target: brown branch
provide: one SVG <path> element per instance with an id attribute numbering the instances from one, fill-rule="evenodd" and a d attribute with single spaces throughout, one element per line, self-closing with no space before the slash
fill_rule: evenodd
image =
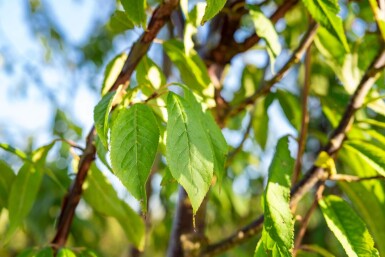
<path id="1" fill-rule="evenodd" d="M 327 145 L 323 150 L 327 152 L 331 156 L 335 157 L 338 151 L 341 147 L 348 131 L 349 130 L 354 119 L 355 112 L 362 106 L 364 99 L 372 85 L 373 85 L 380 74 L 385 63 L 385 48 L 382 46 L 382 50 L 374 60 L 362 78 L 357 88 L 351 98 L 349 103 L 337 128 L 336 128 L 331 136 Z M 263 215 L 250 224 L 240 229 L 235 233 L 229 237 L 218 242 L 207 246 L 207 248 L 202 251 L 201 256 L 208 257 L 217 255 L 242 243 L 248 239 L 259 233 L 263 223 L 264 217 Z M 313 165 L 302 180 L 291 189 L 291 206 L 296 205 L 305 193 L 309 192 L 317 183 L 326 179 L 328 175 L 323 168 L 319 167 Z"/>
<path id="2" fill-rule="evenodd" d="M 298 140 L 298 148 L 297 157 L 295 162 L 295 166 L 292 179 L 292 184 L 295 184 L 298 180 L 301 171 L 302 165 L 302 157 L 305 151 L 307 135 L 307 132 L 309 120 L 308 103 L 308 99 L 310 87 L 310 83 L 311 61 L 311 49 L 310 45 L 306 52 L 305 61 L 305 68 L 304 85 L 302 95 L 302 105 L 301 107 L 302 115 L 300 133 Z"/>
<path id="3" fill-rule="evenodd" d="M 53 247 L 55 251 L 64 246 L 67 240 L 76 208 L 80 200 L 82 192 L 82 187 L 90 167 L 95 158 L 96 150 L 94 143 L 95 130 L 93 126 L 87 137 L 86 146 L 79 162 L 77 175 L 73 184 L 66 197 L 64 198 L 61 211 L 58 222 L 57 231 L 52 243 Z M 155 10 L 148 25 L 147 29 L 133 46 L 118 77 L 109 91 L 114 91 L 122 84 L 127 87 L 131 76 L 140 60 L 145 55 L 154 39 L 160 30 L 169 19 L 172 12 L 178 5 L 179 0 L 171 0 L 166 1 Z"/>
<path id="4" fill-rule="evenodd" d="M 224 66 L 225 64 L 229 63 L 232 58 L 236 55 L 243 52 L 247 51 L 257 43 L 259 42 L 260 38 L 257 34 L 254 34 L 248 38 L 242 43 L 238 43 L 234 40 L 233 35 L 235 31 L 238 27 L 241 16 L 232 16 L 231 19 L 233 21 L 228 23 L 233 25 L 230 30 L 226 30 L 228 26 L 223 26 L 223 29 L 221 37 L 221 42 L 213 49 L 208 53 L 204 55 L 204 59 L 205 59 L 207 63 L 213 63 Z M 288 0 L 283 2 L 283 4 L 279 6 L 269 19 L 274 23 L 275 23 L 287 13 L 291 8 L 297 4 L 298 0 Z M 236 10 L 238 14 L 244 14 L 246 9 L 240 8 Z M 243 1 L 237 1 L 240 2 L 245 2 Z"/>
<path id="5" fill-rule="evenodd" d="M 306 51 L 313 41 L 315 35 L 318 27 L 317 23 L 312 22 L 309 27 L 306 33 L 303 37 L 299 45 L 290 58 L 285 64 L 274 76 L 274 77 L 269 80 L 264 82 L 263 84 L 254 94 L 247 98 L 241 103 L 237 106 L 233 107 L 233 108 L 230 112 L 229 116 L 234 116 L 242 111 L 249 105 L 254 104 L 256 100 L 260 97 L 268 94 L 273 86 L 275 84 L 281 80 L 285 76 L 288 71 L 294 64 L 298 63 Z"/>

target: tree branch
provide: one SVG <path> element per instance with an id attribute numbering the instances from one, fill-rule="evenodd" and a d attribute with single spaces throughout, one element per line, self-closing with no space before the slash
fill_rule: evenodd
<path id="1" fill-rule="evenodd" d="M 300 133 L 298 140 L 298 148 L 297 157 L 295 162 L 295 166 L 292 179 L 292 184 L 295 184 L 298 180 L 301 171 L 302 165 L 302 157 L 305 151 L 307 135 L 307 132 L 309 120 L 308 103 L 308 99 L 310 87 L 310 83 L 311 61 L 311 48 L 310 45 L 306 52 L 305 61 L 305 68 L 304 85 L 302 95 L 302 105 L 301 107 L 302 111 L 302 115 Z"/>
<path id="2" fill-rule="evenodd" d="M 89 169 L 92 163 L 95 160 L 96 150 L 94 143 L 95 130 L 93 126 L 87 137 L 86 146 L 83 154 L 79 162 L 77 175 L 73 184 L 66 197 L 64 198 L 60 215 L 56 234 L 52 242 L 53 247 L 55 251 L 64 246 L 67 240 L 76 208 L 80 200 L 82 192 L 82 187 L 87 175 Z M 178 5 L 179 0 L 171 0 L 166 1 L 155 10 L 148 25 L 147 29 L 133 46 L 118 77 L 109 91 L 113 91 L 123 84 L 125 88 L 129 85 L 130 78 L 141 58 L 145 55 L 154 39 L 160 30 L 169 19 L 172 12 Z"/>
<path id="3" fill-rule="evenodd" d="M 315 35 L 318 27 L 318 23 L 312 22 L 309 27 L 306 33 L 303 37 L 298 48 L 294 52 L 290 58 L 285 64 L 274 76 L 274 77 L 269 80 L 264 82 L 260 88 L 254 94 L 247 98 L 241 103 L 237 106 L 233 107 L 229 115 L 234 116 L 243 110 L 249 105 L 255 104 L 256 99 L 269 93 L 273 85 L 281 80 L 285 76 L 288 71 L 294 64 L 298 63 L 306 51 L 313 41 Z"/>
<path id="4" fill-rule="evenodd" d="M 354 182 L 359 182 L 369 180 L 376 180 L 385 179 L 385 176 L 380 175 L 367 177 L 360 177 L 351 175 L 343 174 L 334 174 L 329 177 L 328 180 L 335 181 Z"/>
<path id="5" fill-rule="evenodd" d="M 362 78 L 357 88 L 351 98 L 349 103 L 337 128 L 336 128 L 331 136 L 327 145 L 323 150 L 327 152 L 331 156 L 335 157 L 339 149 L 341 148 L 346 135 L 352 124 L 355 112 L 362 106 L 364 99 L 372 85 L 374 84 L 385 64 L 385 49 L 383 46 L 381 51 L 374 60 Z M 234 247 L 244 242 L 258 233 L 262 227 L 264 216 L 262 215 L 250 224 L 242 228 L 232 235 L 216 243 L 207 246 L 207 248 L 202 251 L 201 256 L 207 257 L 214 256 Z M 302 180 L 291 189 L 291 206 L 296 205 L 305 193 L 309 192 L 318 182 L 326 179 L 327 177 L 323 168 L 313 165 Z"/>

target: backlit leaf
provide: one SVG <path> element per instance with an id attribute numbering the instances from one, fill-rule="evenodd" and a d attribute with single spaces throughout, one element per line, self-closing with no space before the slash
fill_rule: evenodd
<path id="1" fill-rule="evenodd" d="M 118 10 L 113 13 L 108 24 L 108 28 L 114 33 L 118 34 L 130 29 L 134 29 L 134 25 L 132 21 L 130 20 L 125 12 Z"/>
<path id="2" fill-rule="evenodd" d="M 94 114 L 93 112 L 94 118 L 95 128 L 98 135 L 101 141 L 105 148 L 108 148 L 108 144 L 107 139 L 108 135 L 108 131 L 109 125 L 108 127 L 109 114 L 111 110 L 113 101 L 116 93 L 114 90 L 114 92 L 110 92 L 103 96 L 103 97 L 95 107 L 94 110 Z"/>
<path id="3" fill-rule="evenodd" d="M 116 175 L 122 182 L 134 197 L 141 201 L 144 212 L 147 207 L 146 184 L 157 150 L 159 139 L 159 131 L 156 119 L 151 109 L 147 106 L 143 104 L 136 104 L 128 109 L 122 109 L 113 121 L 111 132 L 111 162 L 113 170 Z"/>
<path id="4" fill-rule="evenodd" d="M 118 77 L 124 65 L 126 58 L 127 60 L 127 55 L 126 53 L 122 53 L 113 58 L 107 65 L 105 69 L 104 76 L 104 78 L 101 91 L 102 96 L 103 96 L 108 93 L 111 88 Z"/>
<path id="5" fill-rule="evenodd" d="M 207 0 L 207 6 L 206 6 L 204 15 L 201 23 L 203 24 L 207 21 L 213 18 L 224 6 L 226 2 L 226 0 Z"/>
<path id="6" fill-rule="evenodd" d="M 5 162 L 1 160 L 0 161 L 0 210 L 4 207 L 8 207 L 8 199 L 10 190 L 13 182 L 16 176 L 15 174 L 9 165 Z"/>
<path id="7" fill-rule="evenodd" d="M 349 205 L 341 197 L 331 195 L 323 198 L 319 203 L 323 214 L 326 220 L 328 226 L 342 245 L 349 257 L 366 256 L 379 256 L 377 249 L 374 246 L 374 242 L 367 229 L 365 224 L 362 220 Z"/>
<path id="8" fill-rule="evenodd" d="M 131 20 L 134 25 L 139 26 L 143 26 L 144 28 L 146 21 L 146 15 L 145 11 L 146 7 L 146 0 L 120 0 L 121 3 L 127 15 L 129 20 Z"/>
<path id="9" fill-rule="evenodd" d="M 206 194 L 210 187 L 214 169 L 214 157 L 210 146 L 210 142 L 205 130 L 199 120 L 199 114 L 194 107 L 190 106 L 186 100 L 170 91 L 167 101 L 167 107 L 169 119 L 167 126 L 166 158 L 172 175 L 183 187 L 186 191 L 191 201 L 194 213 L 196 213 Z"/>

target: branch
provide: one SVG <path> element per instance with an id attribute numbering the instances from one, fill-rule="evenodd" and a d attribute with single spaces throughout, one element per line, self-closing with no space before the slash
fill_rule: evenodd
<path id="1" fill-rule="evenodd" d="M 76 208 L 80 200 L 82 192 L 82 187 L 87 175 L 89 169 L 92 163 L 95 159 L 96 151 L 94 144 L 95 128 L 93 127 L 88 134 L 85 147 L 84 152 L 79 162 L 77 175 L 71 188 L 66 197 L 64 198 L 61 211 L 58 222 L 57 232 L 52 242 L 53 247 L 55 251 L 64 246 L 67 240 Z M 123 84 L 125 88 L 128 86 L 130 78 L 141 58 L 145 55 L 154 39 L 160 30 L 169 19 L 172 12 L 178 5 L 179 0 L 171 0 L 166 1 L 155 10 L 148 25 L 147 29 L 133 46 L 118 77 L 109 91 L 113 91 Z"/>
<path id="2" fill-rule="evenodd" d="M 360 177 L 351 175 L 343 174 L 334 174 L 329 177 L 328 180 L 335 181 L 354 182 L 359 182 L 368 180 L 385 179 L 385 176 L 379 175 L 367 177 Z"/>
<path id="3" fill-rule="evenodd" d="M 298 141 L 298 148 L 297 157 L 295 162 L 295 166 L 292 179 L 292 184 L 295 184 L 298 180 L 301 171 L 302 165 L 302 157 L 305 151 L 307 135 L 308 123 L 309 123 L 308 100 L 309 93 L 310 87 L 310 83 L 311 61 L 311 53 L 310 49 L 311 49 L 310 45 L 306 52 L 305 61 L 305 71 L 304 86 L 302 94 L 302 115 L 300 133 Z"/>
<path id="4" fill-rule="evenodd" d="M 280 70 L 276 73 L 274 77 L 269 80 L 264 82 L 260 88 L 254 94 L 247 98 L 241 103 L 233 108 L 230 112 L 229 116 L 235 116 L 243 110 L 249 105 L 255 104 L 256 99 L 269 93 L 273 85 L 281 80 L 285 76 L 288 71 L 294 64 L 298 63 L 306 51 L 313 41 L 315 35 L 318 27 L 318 23 L 312 22 L 309 27 L 306 33 L 303 37 L 298 48 L 294 52 L 290 58 Z"/>
<path id="5" fill-rule="evenodd" d="M 381 51 L 372 63 L 361 80 L 357 88 L 351 98 L 349 103 L 337 128 L 336 128 L 331 136 L 327 145 L 323 150 L 327 152 L 331 156 L 335 157 L 339 149 L 341 148 L 346 135 L 352 124 L 355 112 L 361 107 L 368 92 L 378 77 L 385 63 L 385 48 L 383 47 Z M 262 227 L 264 216 L 262 215 L 250 224 L 242 228 L 229 237 L 224 239 L 219 242 L 209 245 L 202 251 L 201 256 L 207 257 L 214 256 L 234 247 L 244 242 L 248 239 L 259 233 Z M 309 192 L 317 183 L 327 178 L 324 169 L 313 165 L 313 166 L 302 180 L 291 189 L 291 206 L 296 205 L 305 193 Z"/>

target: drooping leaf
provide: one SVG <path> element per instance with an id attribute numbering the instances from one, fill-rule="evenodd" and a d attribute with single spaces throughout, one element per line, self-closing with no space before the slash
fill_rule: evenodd
<path id="1" fill-rule="evenodd" d="M 274 26 L 270 20 L 260 11 L 256 8 L 250 5 L 251 6 L 248 6 L 250 10 L 250 14 L 253 20 L 254 25 L 255 29 L 257 35 L 265 40 L 267 47 L 268 52 L 271 59 L 271 63 L 272 67 L 273 67 L 275 60 L 276 57 L 280 54 L 281 50 L 281 46 L 279 42 L 279 38 Z"/>
<path id="2" fill-rule="evenodd" d="M 132 21 L 130 20 L 125 12 L 118 10 L 112 14 L 112 15 L 108 23 L 108 27 L 113 33 L 118 34 L 134 28 L 134 25 Z"/>
<path id="3" fill-rule="evenodd" d="M 345 145 L 345 147 L 352 148 L 350 149 L 354 151 L 379 173 L 380 174 L 385 176 L 385 151 L 377 146 L 363 141 L 347 141 Z"/>
<path id="4" fill-rule="evenodd" d="M 38 171 L 34 165 L 29 163 L 25 163 L 21 168 L 18 173 L 12 185 L 8 200 L 9 220 L 9 225 L 5 238 L 6 243 L 11 237 L 27 215 L 31 209 L 33 205 L 37 195 L 43 175 L 42 171 Z"/>
<path id="5" fill-rule="evenodd" d="M 8 206 L 8 199 L 10 190 L 13 182 L 16 176 L 12 169 L 11 168 L 7 163 L 2 160 L 0 160 L 0 210 L 3 208 Z"/>
<path id="6" fill-rule="evenodd" d="M 217 176 L 219 184 L 221 184 L 225 171 L 225 164 L 228 152 L 228 146 L 226 141 L 223 135 L 221 130 L 216 123 L 209 110 L 203 112 L 202 107 L 194 95 L 190 90 L 185 87 L 184 94 L 187 102 L 194 110 L 198 115 L 201 125 L 205 130 L 209 140 L 212 151 L 214 155 L 214 174 Z"/>
<path id="7" fill-rule="evenodd" d="M 183 82 L 193 89 L 194 89 L 198 92 L 201 92 L 209 86 L 211 82 L 205 66 L 203 62 L 197 54 L 196 52 L 190 52 L 190 56 L 186 56 L 183 44 L 182 42 L 175 40 L 169 40 L 163 44 L 163 48 L 168 56 L 178 69 L 181 75 Z"/>
<path id="8" fill-rule="evenodd" d="M 129 20 L 131 20 L 134 25 L 144 27 L 146 22 L 146 15 L 145 11 L 146 7 L 146 0 L 120 0 L 121 3 L 126 13 Z"/>
<path id="9" fill-rule="evenodd" d="M 114 57 L 107 65 L 105 69 L 104 76 L 104 78 L 101 91 L 102 96 L 103 96 L 108 93 L 121 71 L 127 58 L 127 54 L 125 52 Z"/>
<path id="10" fill-rule="evenodd" d="M 144 245 L 144 237 L 145 227 L 143 221 L 123 200 L 119 199 L 117 194 L 112 185 L 97 167 L 93 164 L 88 174 L 86 184 L 85 182 L 83 195 L 87 203 L 91 205 L 93 209 L 102 214 L 116 218 L 121 225 L 128 239 L 139 249 L 143 249 Z"/>
<path id="11" fill-rule="evenodd" d="M 113 122 L 111 130 L 111 162 L 113 170 L 116 175 L 122 182 L 131 194 L 141 202 L 144 212 L 147 207 L 146 184 L 157 150 L 159 139 L 159 131 L 155 117 L 151 109 L 147 106 L 143 104 L 136 104 L 128 109 L 122 109 Z"/>
<path id="12" fill-rule="evenodd" d="M 339 12 L 339 5 L 337 0 L 302 0 L 308 10 L 314 19 L 318 22 L 337 38 L 343 46 L 347 52 L 349 52 L 349 48 L 346 37 L 345 35 L 341 18 L 338 16 Z"/>
<path id="13" fill-rule="evenodd" d="M 213 18 L 219 11 L 221 11 L 224 6 L 226 2 L 226 0 L 207 0 L 207 5 L 205 9 L 204 15 L 201 23 L 202 25 L 207 21 Z"/>
<path id="14" fill-rule="evenodd" d="M 196 213 L 206 194 L 210 187 L 214 169 L 214 158 L 212 150 L 210 146 L 210 142 L 205 130 L 199 121 L 199 114 L 196 109 L 189 105 L 187 101 L 174 93 L 170 92 L 167 101 L 167 107 L 169 119 L 167 126 L 166 158 L 172 175 L 183 187 L 186 191 L 191 201 L 194 213 Z"/>
<path id="15" fill-rule="evenodd" d="M 56 256 L 59 257 L 76 257 L 76 255 L 73 251 L 68 248 L 61 248 L 58 252 Z"/>
<path id="16" fill-rule="evenodd" d="M 38 252 L 35 256 L 36 257 L 54 257 L 53 251 L 51 247 L 47 247 L 43 249 Z"/>
<path id="17" fill-rule="evenodd" d="M 108 135 L 108 131 L 109 125 L 108 127 L 109 114 L 111 110 L 113 101 L 116 93 L 114 90 L 114 92 L 110 92 L 103 96 L 103 97 L 96 106 L 95 106 L 93 115 L 94 117 L 95 128 L 100 140 L 106 149 L 107 147 L 108 149 L 108 144 L 107 139 Z"/>
<path id="18" fill-rule="evenodd" d="M 276 148 L 276 152 L 269 168 L 269 176 L 267 185 L 264 196 L 264 211 L 265 215 L 264 226 L 264 230 L 262 234 L 262 238 L 265 249 L 269 252 L 272 252 L 273 256 L 277 256 L 275 254 L 279 254 L 278 256 L 291 256 L 290 252 L 293 247 L 294 229 L 294 224 L 292 215 L 289 207 L 290 197 L 291 176 L 294 165 L 294 161 L 291 157 L 288 147 L 289 140 L 287 135 L 279 140 Z"/>
<path id="19" fill-rule="evenodd" d="M 102 143 L 98 135 L 96 135 L 95 138 L 95 144 L 97 156 L 102 163 L 112 172 L 113 172 L 111 167 L 108 161 L 107 160 L 107 156 L 108 151 Z"/>
<path id="20" fill-rule="evenodd" d="M 326 220 L 328 226 L 342 245 L 349 257 L 366 256 L 380 256 L 377 250 L 374 246 L 374 242 L 367 229 L 365 224 L 352 208 L 341 197 L 331 195 L 323 198 L 319 203 L 323 214 Z"/>

